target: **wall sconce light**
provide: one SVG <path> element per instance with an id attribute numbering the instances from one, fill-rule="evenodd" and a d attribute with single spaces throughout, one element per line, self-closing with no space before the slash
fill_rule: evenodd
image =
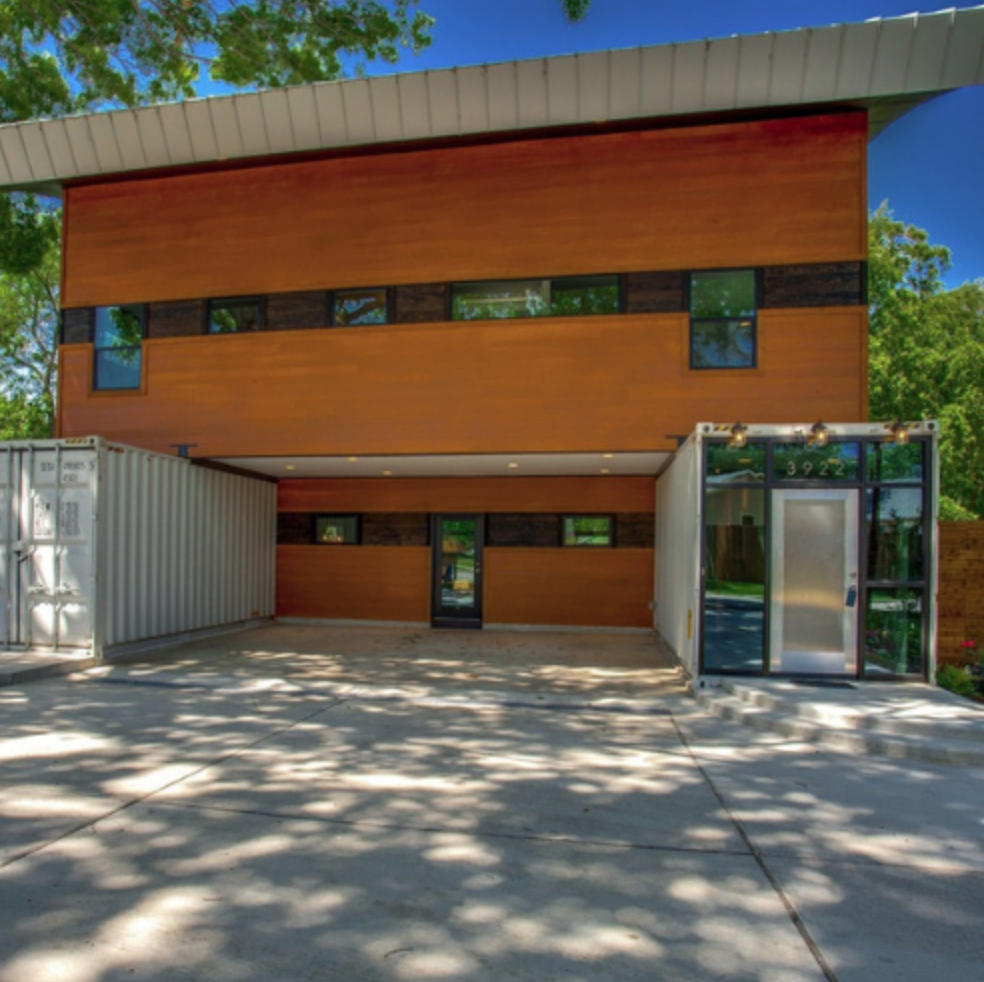
<path id="1" fill-rule="evenodd" d="M 892 441 L 898 445 L 904 445 L 908 444 L 910 437 L 910 433 L 909 426 L 899 418 L 888 427 Z"/>
<path id="2" fill-rule="evenodd" d="M 826 447 L 829 441 L 829 430 L 821 419 L 811 427 L 808 442 L 811 445 L 818 448 Z"/>
<path id="3" fill-rule="evenodd" d="M 744 425 L 739 420 L 731 429 L 731 436 L 728 444 L 730 448 L 737 449 L 745 447 L 747 443 L 747 433 L 748 427 Z"/>

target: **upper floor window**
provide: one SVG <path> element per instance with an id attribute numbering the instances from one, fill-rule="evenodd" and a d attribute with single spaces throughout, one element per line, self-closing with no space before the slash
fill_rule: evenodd
<path id="1" fill-rule="evenodd" d="M 610 547 L 614 545 L 614 532 L 612 516 L 598 515 L 564 515 L 562 521 L 562 546 L 586 547 Z"/>
<path id="2" fill-rule="evenodd" d="M 246 297 L 244 298 L 217 299 L 209 300 L 208 306 L 207 333 L 228 333 L 254 331 L 263 327 L 261 300 L 257 297 Z"/>
<path id="3" fill-rule="evenodd" d="M 452 285 L 452 320 L 516 318 L 547 316 L 571 316 L 601 314 L 618 314 L 620 307 L 618 275 L 603 275 L 550 279 L 539 279 L 461 283 Z"/>
<path id="4" fill-rule="evenodd" d="M 756 310 L 756 277 L 754 269 L 693 272 L 690 277 L 690 367 L 694 369 L 753 368 L 757 365 Z"/>
<path id="5" fill-rule="evenodd" d="M 333 293 L 331 322 L 333 326 L 357 326 L 379 324 L 386 324 L 389 320 L 389 291 L 385 288 L 368 288 L 362 289 L 338 290 Z"/>
<path id="6" fill-rule="evenodd" d="M 316 515 L 314 521 L 314 544 L 330 545 L 359 544 L 360 540 L 360 526 L 359 515 Z"/>
<path id="7" fill-rule="evenodd" d="M 144 306 L 139 304 L 99 307 L 95 308 L 94 340 L 93 389 L 105 391 L 139 389 L 141 384 L 142 358 L 142 342 L 144 334 Z"/>

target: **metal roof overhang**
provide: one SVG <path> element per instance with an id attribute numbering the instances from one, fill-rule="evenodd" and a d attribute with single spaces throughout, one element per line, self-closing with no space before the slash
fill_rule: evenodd
<path id="1" fill-rule="evenodd" d="M 480 477 L 527 477 L 656 476 L 673 455 L 667 452 L 599 452 L 573 453 L 465 454 L 449 454 L 338 456 L 228 457 L 206 458 L 207 462 L 243 472 L 279 479 L 319 478 Z"/>
<path id="2" fill-rule="evenodd" d="M 872 136 L 916 105 L 943 92 L 984 82 L 984 6 L 847 24 L 425 72 L 378 76 L 0 126 L 0 188 L 33 189 L 56 194 L 66 182 L 165 169 L 296 154 L 544 131 L 601 124 L 620 125 L 665 119 L 847 107 L 867 108 Z"/>

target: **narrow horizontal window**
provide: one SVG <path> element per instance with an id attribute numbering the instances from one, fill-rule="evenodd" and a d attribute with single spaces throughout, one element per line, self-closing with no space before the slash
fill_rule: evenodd
<path id="1" fill-rule="evenodd" d="M 563 527 L 562 544 L 567 547 L 609 547 L 614 545 L 613 526 L 613 520 L 611 516 L 585 516 L 568 515 L 563 517 Z"/>
<path id="2" fill-rule="evenodd" d="M 360 539 L 360 523 L 358 515 L 316 515 L 314 521 L 314 544 L 325 545 L 359 544 Z"/>
<path id="3" fill-rule="evenodd" d="M 142 304 L 97 307 L 95 311 L 94 340 L 93 389 L 100 391 L 139 389 L 141 384 L 142 358 L 142 343 L 144 334 L 145 310 Z"/>
<path id="4" fill-rule="evenodd" d="M 723 270 L 692 273 L 690 279 L 690 367 L 696 369 L 719 368 L 754 368 L 757 362 L 756 299 L 756 275 L 754 270 Z"/>
<path id="5" fill-rule="evenodd" d="M 380 324 L 386 324 L 389 320 L 389 292 L 386 288 L 335 290 L 332 299 L 332 325 L 341 327 Z"/>
<path id="6" fill-rule="evenodd" d="M 261 329 L 263 325 L 261 303 L 259 297 L 248 297 L 246 298 L 219 299 L 209 300 L 208 305 L 207 331 L 214 334 L 247 332 Z"/>
<path id="7" fill-rule="evenodd" d="M 575 316 L 619 313 L 620 304 L 618 275 L 461 283 L 452 285 L 452 319 L 457 320 L 522 318 L 548 316 Z"/>

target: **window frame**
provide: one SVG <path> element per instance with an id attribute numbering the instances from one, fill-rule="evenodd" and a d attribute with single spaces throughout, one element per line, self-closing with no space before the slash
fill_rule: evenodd
<path id="1" fill-rule="evenodd" d="M 143 390 L 144 360 L 142 356 L 143 343 L 147 336 L 148 305 L 144 303 L 121 303 L 97 306 L 93 308 L 92 321 L 92 342 L 93 346 L 91 388 L 92 392 L 105 393 L 130 392 Z M 138 344 L 120 345 L 99 345 L 99 311 L 134 307 L 138 312 L 140 324 L 140 340 Z M 137 351 L 139 360 L 138 377 L 135 385 L 119 386 L 100 386 L 100 353 L 119 350 Z"/>
<path id="2" fill-rule="evenodd" d="M 465 323 L 473 321 L 511 321 L 538 320 L 543 318 L 576 317 L 616 316 L 624 313 L 626 295 L 625 276 L 615 273 L 595 273 L 579 275 L 540 276 L 515 277 L 502 279 L 453 281 L 448 284 L 448 299 L 447 320 L 457 323 Z M 574 283 L 579 280 L 612 280 L 616 295 L 615 309 L 611 311 L 571 313 L 556 313 L 548 309 L 545 313 L 527 313 L 509 314 L 499 317 L 464 317 L 456 316 L 456 291 L 465 287 L 489 287 L 497 285 L 506 286 L 513 284 L 535 283 L 546 284 L 552 303 L 555 284 L 567 284 Z"/>
<path id="3" fill-rule="evenodd" d="M 311 515 L 311 544 L 318 546 L 336 547 L 341 546 L 362 545 L 363 529 L 362 515 L 358 513 L 316 513 Z M 318 538 L 318 528 L 319 522 L 337 521 L 339 520 L 353 520 L 355 529 L 355 534 L 352 540 L 335 541 Z"/>
<path id="4" fill-rule="evenodd" d="M 700 372 L 723 371 L 753 371 L 760 368 L 759 336 L 759 313 L 762 308 L 762 281 L 761 270 L 757 267 L 730 267 L 726 268 L 701 269 L 688 271 L 686 285 L 686 310 L 688 317 L 687 365 L 689 370 Z M 693 296 L 694 278 L 701 275 L 716 274 L 735 274 L 747 273 L 752 275 L 755 311 L 751 316 L 705 317 L 695 317 L 693 311 Z M 695 363 L 694 352 L 694 325 L 723 325 L 743 322 L 750 319 L 751 345 L 751 359 L 749 364 L 719 364 L 703 365 Z"/>
<path id="5" fill-rule="evenodd" d="M 330 328 L 359 328 L 387 326 L 394 323 L 394 288 L 387 286 L 375 286 L 371 287 L 364 287 L 333 289 L 329 291 L 328 304 L 328 322 Z M 384 303 L 385 319 L 379 322 L 348 324 L 339 323 L 336 316 L 336 299 L 339 295 L 363 293 L 372 293 L 375 292 L 382 292 L 385 299 Z"/>
<path id="6" fill-rule="evenodd" d="M 616 547 L 616 516 L 611 513 L 561 513 L 559 525 L 560 543 L 561 548 L 569 549 L 607 549 Z M 608 541 L 603 543 L 591 542 L 567 542 L 567 526 L 568 520 L 574 521 L 579 519 L 605 519 L 608 527 Z"/>
<path id="7" fill-rule="evenodd" d="M 204 307 L 204 317 L 203 332 L 210 337 L 232 335 L 249 334 L 264 330 L 266 326 L 265 309 L 265 295 L 252 294 L 243 296 L 230 296 L 207 298 Z M 214 307 L 222 305 L 243 304 L 254 303 L 256 308 L 256 327 L 251 330 L 220 331 L 212 329 L 213 318 L 212 313 Z"/>

